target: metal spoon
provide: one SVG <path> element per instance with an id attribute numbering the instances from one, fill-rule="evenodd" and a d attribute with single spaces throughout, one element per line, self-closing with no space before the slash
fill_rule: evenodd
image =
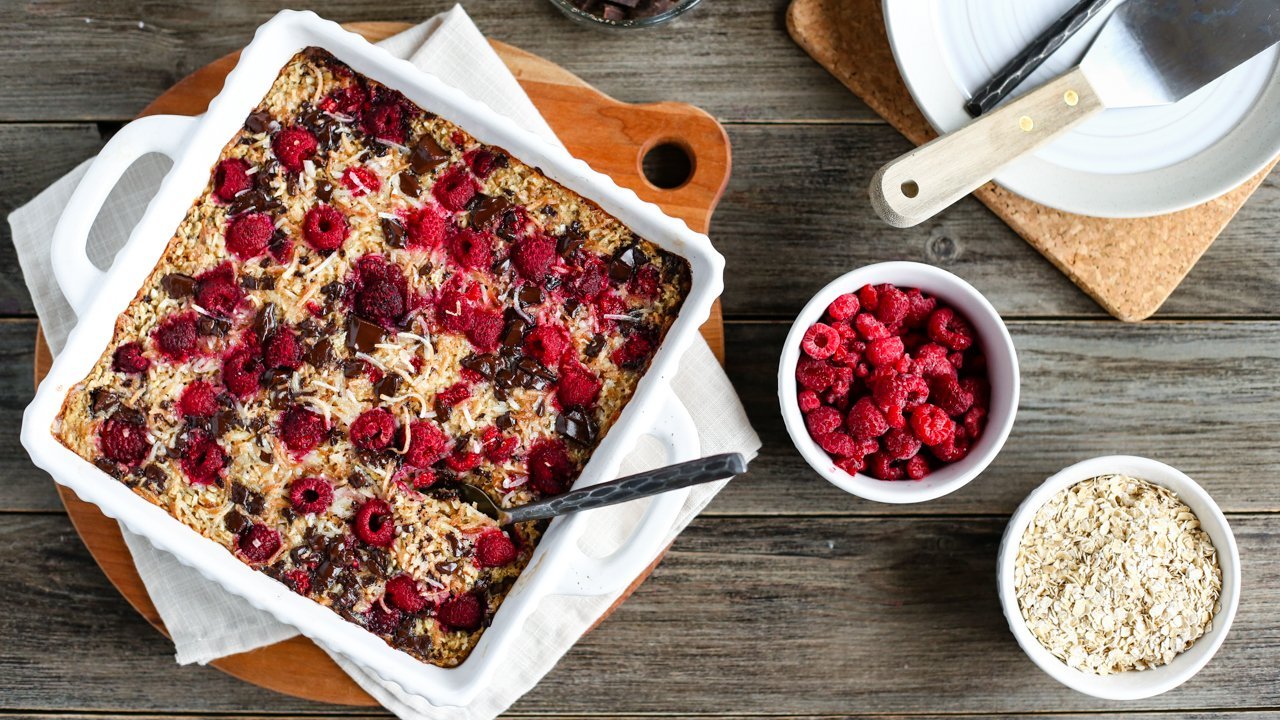
<path id="1" fill-rule="evenodd" d="M 711 456 L 648 471 L 508 509 L 500 508 L 484 490 L 469 484 L 451 481 L 439 483 L 432 490 L 450 490 L 501 525 L 546 519 L 579 511 L 603 507 L 731 477 L 746 472 L 746 461 L 740 453 L 731 453 Z"/>

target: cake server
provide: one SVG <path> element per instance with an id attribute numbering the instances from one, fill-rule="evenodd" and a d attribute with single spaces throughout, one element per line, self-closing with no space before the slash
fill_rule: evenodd
<path id="1" fill-rule="evenodd" d="M 1126 0 L 1110 17 L 1078 67 L 960 129 L 915 149 L 881 168 L 871 180 L 870 194 L 873 207 L 884 221 L 896 227 L 910 227 L 928 219 L 990 180 L 1006 164 L 1043 146 L 1107 108 L 1127 108 L 1173 104 L 1280 41 L 1280 5 L 1270 0 Z"/>

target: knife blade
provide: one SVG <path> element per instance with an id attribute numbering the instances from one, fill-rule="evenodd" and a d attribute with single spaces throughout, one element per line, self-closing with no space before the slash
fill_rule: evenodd
<path id="1" fill-rule="evenodd" d="M 1079 66 L 1002 107 L 883 166 L 872 179 L 870 193 L 873 208 L 884 221 L 896 227 L 911 227 L 938 213 L 993 178 L 1003 166 L 1043 146 L 1107 108 L 1130 108 L 1174 103 L 1280 42 L 1280 5 L 1273 0 L 1126 0 L 1109 18 Z"/>

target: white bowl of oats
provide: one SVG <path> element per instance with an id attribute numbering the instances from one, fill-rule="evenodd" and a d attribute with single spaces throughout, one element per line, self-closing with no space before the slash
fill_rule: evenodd
<path id="1" fill-rule="evenodd" d="M 1215 501 L 1187 475 L 1161 462 L 1134 456 L 1106 456 L 1083 461 L 1060 471 L 1031 493 L 1014 514 L 1003 537 L 998 560 L 998 588 L 1003 611 L 1016 640 L 1032 661 L 1053 678 L 1081 693 L 1110 700 L 1135 700 L 1164 693 L 1191 678 L 1209 661 L 1225 639 L 1237 609 L 1240 583 L 1239 555 L 1232 531 Z"/>

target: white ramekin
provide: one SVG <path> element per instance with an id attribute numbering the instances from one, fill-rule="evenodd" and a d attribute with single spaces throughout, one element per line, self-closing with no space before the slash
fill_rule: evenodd
<path id="1" fill-rule="evenodd" d="M 835 279 L 816 294 L 801 311 L 788 334 L 781 355 L 778 379 L 778 393 L 785 424 L 794 444 L 812 468 L 837 487 L 865 499 L 888 503 L 911 503 L 931 500 L 955 491 L 977 477 L 999 453 L 1011 430 L 1019 403 L 1020 379 L 1016 351 L 1006 327 L 993 306 L 972 286 L 954 274 L 930 265 L 898 261 L 864 266 Z M 835 465 L 835 461 L 810 437 L 798 404 L 795 372 L 801 352 L 801 340 L 807 329 L 820 319 L 832 301 L 845 293 L 854 292 L 865 285 L 888 283 L 904 288 L 918 288 L 952 307 L 970 322 L 987 358 L 991 397 L 986 429 L 966 457 L 957 462 L 938 468 L 921 480 L 883 481 L 862 473 L 851 475 Z"/>
<path id="2" fill-rule="evenodd" d="M 997 566 L 997 583 L 1002 610 L 1019 645 L 1033 662 L 1054 679 L 1081 693 L 1109 700 L 1133 700 L 1151 697 L 1171 690 L 1194 676 L 1213 656 L 1225 639 L 1237 611 L 1241 579 L 1239 553 L 1231 528 L 1219 507 L 1206 491 L 1181 471 L 1158 461 L 1134 456 L 1105 456 L 1086 460 L 1066 468 L 1051 477 L 1025 499 L 1010 520 L 1002 539 Z M 1154 669 L 1099 675 L 1072 668 L 1044 648 L 1028 629 L 1019 607 L 1014 586 L 1014 570 L 1017 550 L 1027 527 L 1041 507 L 1057 493 L 1081 481 L 1102 475 L 1115 473 L 1127 475 L 1162 486 L 1174 492 L 1198 517 L 1200 524 L 1214 544 L 1222 574 L 1220 609 L 1213 620 L 1212 628 L 1170 663 Z"/>

